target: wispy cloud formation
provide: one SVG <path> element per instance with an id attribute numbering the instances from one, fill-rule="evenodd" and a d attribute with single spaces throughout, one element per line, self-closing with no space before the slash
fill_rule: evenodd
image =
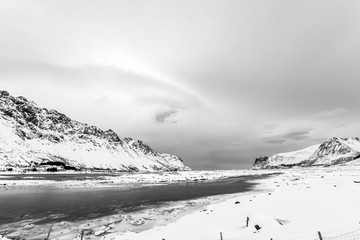
<path id="1" fill-rule="evenodd" d="M 161 112 L 156 114 L 155 117 L 156 122 L 161 123 L 177 123 L 177 120 L 173 118 L 176 116 L 177 112 L 178 111 L 172 110 L 170 110 L 168 111 Z"/>
<path id="2" fill-rule="evenodd" d="M 265 132 L 270 134 L 271 133 L 275 130 L 280 127 L 278 124 L 266 124 L 263 128 L 263 129 Z"/>
<path id="3" fill-rule="evenodd" d="M 288 130 L 286 132 L 278 134 L 270 135 L 262 138 L 264 143 L 275 144 L 282 144 L 287 141 L 289 140 L 298 141 L 306 139 L 310 137 L 309 135 L 312 130 L 313 129 L 305 128 L 304 129 Z"/>
<path id="4" fill-rule="evenodd" d="M 171 124 L 178 123 L 184 121 L 184 115 L 188 116 L 192 112 L 199 111 L 197 110 L 201 109 L 201 104 L 199 100 L 193 98 L 189 98 L 178 96 L 178 99 L 175 99 L 176 96 L 169 96 L 165 97 L 155 96 L 151 96 L 147 95 L 147 96 L 140 97 L 133 102 L 136 104 L 138 104 L 144 108 L 151 108 L 153 112 L 154 119 L 156 123 L 164 124 L 165 123 L 173 123 Z"/>
<path id="5" fill-rule="evenodd" d="M 252 1 L 185 0 L 181 1 L 97 1 L 93 0 L 65 1 L 20 1 L 2 0 L 0 4 L 0 88 L 19 93 L 37 102 L 40 106 L 57 109 L 75 119 L 107 129 L 112 128 L 121 136 L 129 136 L 146 141 L 157 150 L 179 154 L 192 168 L 218 168 L 251 165 L 256 156 L 298 149 L 313 144 L 318 140 L 334 136 L 360 136 L 358 120 L 360 116 L 359 102 L 360 56 L 360 2 L 327 0 L 307 1 L 260 0 Z"/>
<path id="6" fill-rule="evenodd" d="M 349 113 L 349 110 L 348 110 L 344 108 L 334 108 L 336 109 L 325 111 L 319 112 L 316 114 L 316 118 L 319 119 L 326 119 L 330 118 L 339 117 Z"/>
<path id="7" fill-rule="evenodd" d="M 243 144 L 243 142 L 239 141 L 233 141 L 231 144 L 235 146 L 238 146 Z"/>
<path id="8" fill-rule="evenodd" d="M 263 141 L 264 143 L 273 144 L 281 144 L 285 142 L 286 140 L 286 139 L 281 137 L 275 136 L 269 136 L 267 137 L 263 137 Z"/>

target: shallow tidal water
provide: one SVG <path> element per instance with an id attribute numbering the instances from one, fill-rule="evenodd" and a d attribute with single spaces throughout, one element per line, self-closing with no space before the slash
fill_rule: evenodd
<path id="1" fill-rule="evenodd" d="M 119 213 L 128 213 L 144 209 L 158 206 L 167 202 L 189 200 L 210 196 L 244 192 L 251 190 L 255 184 L 250 182 L 250 180 L 266 177 L 264 176 L 243 176 L 211 182 L 185 183 L 176 183 L 165 185 L 160 185 L 146 186 L 129 189 L 117 188 L 70 189 L 62 189 L 42 187 L 31 187 L 20 190 L 12 191 L 12 190 L 0 192 L 0 225 L 30 219 L 34 219 L 33 223 L 47 223 L 65 221 L 78 221 L 86 219 L 91 219 Z"/>

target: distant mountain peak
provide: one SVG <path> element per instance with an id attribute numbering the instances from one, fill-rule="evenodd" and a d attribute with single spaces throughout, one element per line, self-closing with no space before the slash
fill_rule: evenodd
<path id="1" fill-rule="evenodd" d="M 139 140 L 135 140 L 131 138 L 126 138 L 122 139 L 111 129 L 105 131 L 97 127 L 76 121 L 57 111 L 38 107 L 36 103 L 28 100 L 24 97 L 20 96 L 13 96 L 6 91 L 0 91 L 0 169 L 13 168 L 45 169 L 45 166 L 54 166 L 51 164 L 60 164 L 60 166 L 66 166 L 78 169 L 110 169 L 124 171 L 163 171 L 190 170 L 180 158 L 174 155 L 159 153 L 146 144 Z"/>
<path id="2" fill-rule="evenodd" d="M 360 141 L 358 137 L 352 138 L 345 138 L 333 137 L 328 140 L 324 142 L 319 145 L 315 145 L 301 150 L 287 153 L 282 153 L 276 154 L 270 157 L 266 157 L 266 160 L 262 159 L 256 159 L 252 169 L 280 168 L 286 168 L 298 166 L 298 167 L 321 166 L 327 166 L 340 164 L 344 164 L 360 158 Z"/>

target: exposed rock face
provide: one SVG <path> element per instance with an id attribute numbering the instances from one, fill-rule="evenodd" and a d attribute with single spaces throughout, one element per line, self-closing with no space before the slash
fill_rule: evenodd
<path id="1" fill-rule="evenodd" d="M 308 162 L 312 165 L 332 165 L 351 161 L 360 158 L 360 142 L 359 138 L 337 138 L 335 137 L 321 144 L 317 150 L 313 153 Z"/>
<path id="2" fill-rule="evenodd" d="M 7 91 L 0 91 L 0 169 L 13 168 L 30 168 L 45 169 L 40 166 L 60 166 L 61 168 L 86 169 L 108 169 L 126 171 L 167 171 L 190 170 L 179 157 L 169 154 L 165 154 L 159 153 L 141 141 L 128 138 L 121 139 L 115 132 L 110 129 L 105 131 L 97 127 L 78 122 L 71 119 L 65 115 L 54 110 L 49 110 L 45 108 L 40 108 L 33 102 L 29 101 L 25 98 L 12 96 Z"/>
<path id="3" fill-rule="evenodd" d="M 259 169 L 266 168 L 266 167 L 269 163 L 269 157 L 267 156 L 261 156 L 263 157 L 259 157 L 255 159 L 254 167 L 258 168 Z"/>
<path id="4" fill-rule="evenodd" d="M 340 138 L 334 137 L 319 145 L 315 145 L 298 151 L 283 153 L 276 154 L 270 157 L 265 161 L 263 161 L 256 159 L 252 169 L 287 168 L 297 166 L 305 167 L 314 166 L 329 166 L 352 161 L 360 158 L 360 142 L 359 138 Z"/>

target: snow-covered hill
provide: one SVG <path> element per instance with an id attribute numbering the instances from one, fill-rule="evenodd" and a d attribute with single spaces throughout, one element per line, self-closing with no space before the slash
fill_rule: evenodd
<path id="1" fill-rule="evenodd" d="M 65 115 L 54 110 L 49 110 L 45 108 L 40 108 L 34 103 L 21 96 L 18 97 L 12 96 L 6 91 L 0 91 L 0 170 L 15 168 L 43 170 L 68 169 L 104 169 L 126 171 L 167 171 L 190 170 L 179 157 L 169 154 L 159 153 L 141 141 L 128 138 L 121 139 L 116 133 L 109 129 L 104 131 L 94 126 L 92 126 L 72 120 Z"/>
<path id="2" fill-rule="evenodd" d="M 327 166 L 350 162 L 359 158 L 360 158 L 360 142 L 359 138 L 340 138 L 334 137 L 318 145 L 316 145 L 297 151 L 276 154 L 270 157 L 261 157 L 256 159 L 252 169 L 286 168 L 297 166 L 307 167 L 310 166 Z"/>

